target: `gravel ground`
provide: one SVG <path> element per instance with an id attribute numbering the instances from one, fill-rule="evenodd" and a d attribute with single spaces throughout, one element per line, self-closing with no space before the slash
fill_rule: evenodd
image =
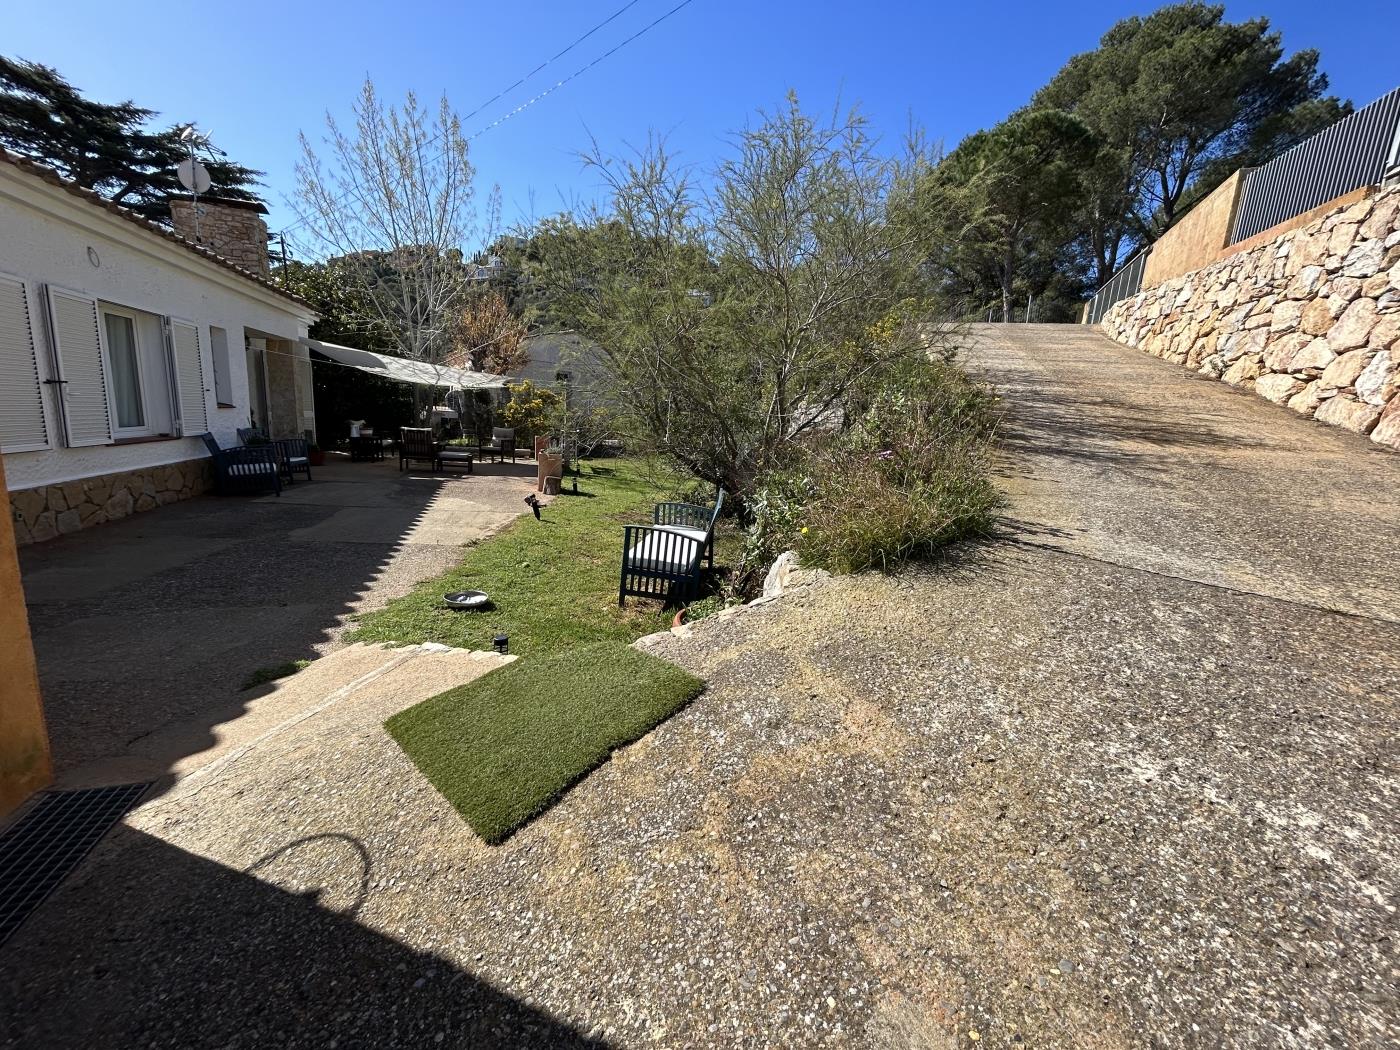
<path id="1" fill-rule="evenodd" d="M 699 700 L 580 783 L 559 805 L 497 849 L 478 841 L 383 733 L 380 722 L 403 699 L 369 690 L 321 712 L 216 773 L 186 781 L 134 813 L 0 953 L 0 1039 L 8 1046 L 270 1047 L 766 1046 L 1387 1047 L 1400 1040 L 1396 922 L 1400 638 L 1395 583 L 1392 506 L 1400 459 L 1359 459 L 1350 474 L 1335 471 L 1352 445 L 1269 405 L 1232 415 L 1233 392 L 1171 379 L 1156 360 L 1033 330 L 983 348 L 983 362 L 1009 392 L 1011 524 L 1002 540 L 916 572 L 836 579 L 643 644 L 709 680 Z M 1283 500 L 1314 469 L 1336 499 Z M 1126 422 L 1094 430 L 1106 400 Z M 1325 549 L 1296 539 L 1325 534 Z"/>
<path id="2" fill-rule="evenodd" d="M 710 680 L 699 701 L 580 784 L 563 803 L 498 849 L 477 841 L 379 729 L 393 698 L 337 706 L 224 773 L 185 784 L 139 811 L 7 946 L 0 964 L 11 1045 L 219 1046 L 404 1046 L 557 1045 L 591 1039 L 618 1046 L 950 1046 L 970 1044 L 1058 1046 L 1384 1046 L 1396 1038 L 1394 698 L 1400 693 L 1400 628 L 1335 613 L 1301 619 L 1292 604 L 1123 570 L 1071 555 L 1003 547 L 920 574 L 838 580 L 648 646 Z"/>

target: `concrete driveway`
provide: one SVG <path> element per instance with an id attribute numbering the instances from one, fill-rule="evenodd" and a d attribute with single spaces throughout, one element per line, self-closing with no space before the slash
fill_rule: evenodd
<path id="1" fill-rule="evenodd" d="M 533 488 L 534 464 L 481 465 L 473 475 L 400 472 L 396 460 L 355 464 L 334 456 L 313 478 L 259 499 L 203 497 L 24 549 L 21 567 L 60 786 L 153 779 L 206 740 L 210 726 L 234 720 L 251 697 L 239 688 L 253 671 L 315 656 L 332 650 L 351 615 L 383 604 L 459 561 L 461 546 L 493 531 L 525 510 L 522 500 Z M 140 745 L 158 731 L 181 741 L 172 753 L 152 752 Z"/>
<path id="2" fill-rule="evenodd" d="M 811 1047 L 1384 1047 L 1400 1038 L 1396 943 L 1400 630 L 1395 615 L 1399 457 L 1116 346 L 1083 329 L 1028 326 L 980 331 L 976 361 L 1007 393 L 1006 536 L 917 571 L 839 579 L 644 644 L 708 678 L 696 702 L 577 785 L 560 804 L 498 848 L 484 847 L 382 732 L 381 719 L 405 698 L 375 684 L 139 808 L 0 953 L 5 1045 L 408 1047 L 430 1046 Z"/>

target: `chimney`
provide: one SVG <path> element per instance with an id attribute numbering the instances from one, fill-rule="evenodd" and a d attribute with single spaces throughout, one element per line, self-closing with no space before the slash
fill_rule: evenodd
<path id="1" fill-rule="evenodd" d="M 202 197 L 196 202 L 187 198 L 172 198 L 169 203 L 175 233 L 258 275 L 265 277 L 270 275 L 267 226 L 262 217 L 267 211 L 261 203 L 215 197 Z M 196 208 L 198 212 L 198 232 L 196 236 Z"/>

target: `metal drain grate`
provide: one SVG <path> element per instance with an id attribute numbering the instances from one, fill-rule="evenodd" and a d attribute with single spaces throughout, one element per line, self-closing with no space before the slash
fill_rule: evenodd
<path id="1" fill-rule="evenodd" d="M 151 784 L 135 784 L 67 791 L 44 791 L 29 810 L 0 837 L 0 945 L 5 941 L 78 864 L 116 822 L 136 804 Z"/>

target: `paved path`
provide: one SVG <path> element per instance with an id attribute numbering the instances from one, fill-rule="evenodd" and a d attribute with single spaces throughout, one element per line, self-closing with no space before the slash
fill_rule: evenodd
<path id="1" fill-rule="evenodd" d="M 331 651 L 352 615 L 382 604 L 461 560 L 461 546 L 507 523 L 525 509 L 522 500 L 533 487 L 533 464 L 484 465 L 472 476 L 398 472 L 397 461 L 353 464 L 335 457 L 312 480 L 257 499 L 204 497 L 23 549 L 22 570 L 56 768 L 63 786 L 156 778 L 209 746 L 215 724 L 233 725 L 254 693 L 239 690 L 252 672 Z M 152 747 L 156 735 L 167 745 Z"/>
<path id="2" fill-rule="evenodd" d="M 1400 1038 L 1396 920 L 1400 664 L 1394 503 L 1400 460 L 1075 330 L 1027 328 L 986 333 L 976 357 L 1008 394 L 1008 536 L 918 571 L 837 579 L 646 644 L 708 679 L 699 700 L 577 785 L 560 804 L 498 848 L 484 847 L 384 734 L 379 722 L 402 699 L 369 690 L 141 808 L 0 952 L 0 1038 L 6 1045 L 408 1047 L 876 1047 L 1384 1047 Z"/>
<path id="3" fill-rule="evenodd" d="M 1348 432 L 1302 419 L 1282 407 L 1113 342 L 1090 328 L 1062 325 L 979 325 L 972 328 L 968 359 L 1004 393 L 1008 415 L 1004 436 L 1009 451 L 1003 482 L 1013 498 L 1012 515 L 1026 540 L 1105 561 L 1312 606 L 1400 623 L 1400 456 Z"/>

